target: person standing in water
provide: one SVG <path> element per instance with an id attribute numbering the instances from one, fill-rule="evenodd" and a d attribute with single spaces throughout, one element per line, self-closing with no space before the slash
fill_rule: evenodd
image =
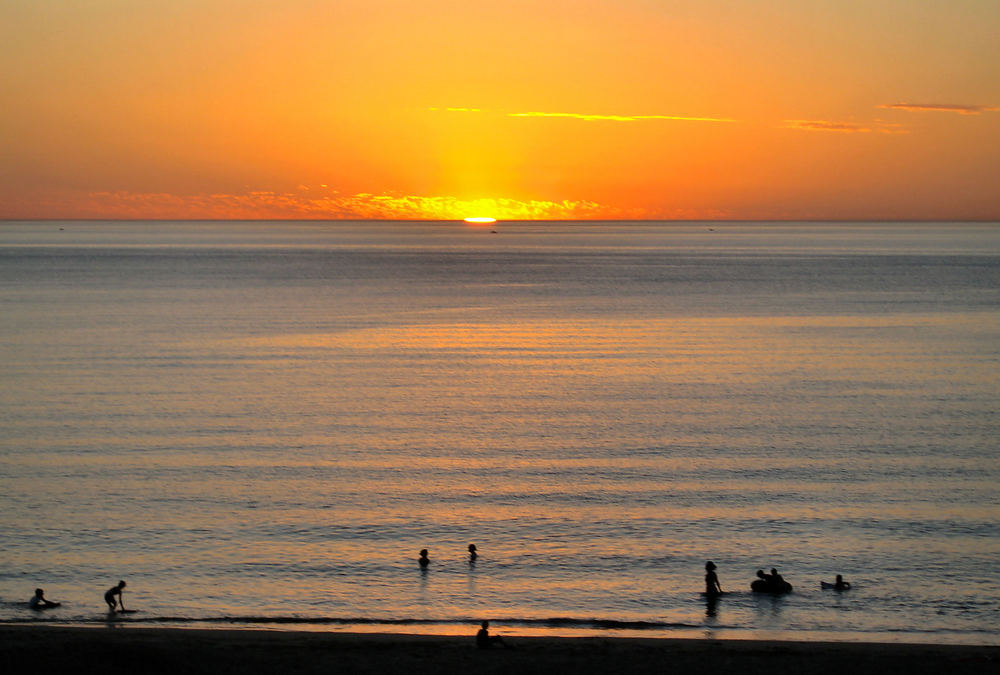
<path id="1" fill-rule="evenodd" d="M 105 602 L 108 604 L 110 612 L 125 611 L 123 600 L 122 592 L 126 585 L 126 581 L 120 580 L 117 585 L 108 589 L 104 595 Z"/>
<path id="2" fill-rule="evenodd" d="M 430 561 L 428 557 L 428 550 L 423 548 L 420 552 L 420 556 L 418 560 L 421 569 L 425 569 L 429 566 Z"/>
<path id="3" fill-rule="evenodd" d="M 469 563 L 474 564 L 478 556 L 477 552 L 477 548 L 475 544 L 469 544 L 468 548 L 469 554 Z"/>
<path id="4" fill-rule="evenodd" d="M 705 593 L 710 596 L 722 594 L 721 586 L 715 570 L 716 570 L 716 565 L 711 561 L 707 561 L 705 565 L 706 573 L 705 577 L 706 587 Z"/>

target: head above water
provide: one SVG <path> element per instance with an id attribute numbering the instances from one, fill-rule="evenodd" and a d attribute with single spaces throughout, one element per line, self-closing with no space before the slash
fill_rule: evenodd
<path id="1" fill-rule="evenodd" d="M 707 561 L 705 565 L 705 569 L 708 571 L 712 571 L 716 569 L 716 564 L 712 561 Z"/>
<path id="2" fill-rule="evenodd" d="M 119 580 L 118 584 L 117 585 L 118 588 L 125 588 L 126 586 L 126 582 L 123 580 Z"/>
<path id="3" fill-rule="evenodd" d="M 44 595 L 44 591 L 40 588 L 36 588 L 35 591 L 35 596 L 40 597 Z"/>
<path id="4" fill-rule="evenodd" d="M 757 570 L 756 575 L 757 577 L 762 579 L 765 578 L 765 574 L 763 570 Z"/>
<path id="5" fill-rule="evenodd" d="M 421 549 L 420 554 L 421 557 L 427 557 L 428 553 L 428 550 L 426 549 Z"/>
<path id="6" fill-rule="evenodd" d="M 475 544 L 469 544 L 468 549 L 469 552 L 476 552 L 477 550 L 477 548 Z"/>
<path id="7" fill-rule="evenodd" d="M 770 572 L 772 576 L 777 575 L 778 573 L 776 569 L 777 568 L 771 568 Z"/>

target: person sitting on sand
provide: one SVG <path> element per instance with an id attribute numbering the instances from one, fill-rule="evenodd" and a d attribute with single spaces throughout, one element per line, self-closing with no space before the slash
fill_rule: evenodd
<path id="1" fill-rule="evenodd" d="M 422 549 L 420 552 L 420 556 L 418 562 L 421 568 L 426 569 L 430 562 L 427 549 Z"/>
<path id="2" fill-rule="evenodd" d="M 44 592 L 42 588 L 37 588 L 34 595 L 28 603 L 29 608 L 35 610 L 40 610 L 59 607 L 60 603 L 56 602 L 52 602 L 44 598 Z"/>
<path id="3" fill-rule="evenodd" d="M 851 584 L 843 579 L 842 575 L 838 574 L 836 577 L 833 589 L 838 591 L 851 590 Z"/>
<path id="4" fill-rule="evenodd" d="M 477 553 L 477 548 L 475 544 L 469 544 L 468 548 L 469 554 L 469 560 L 470 564 L 475 562 L 478 556 Z"/>
<path id="5" fill-rule="evenodd" d="M 117 585 L 112 587 L 104 594 L 104 598 L 109 607 L 109 612 L 121 611 L 125 611 L 123 600 L 122 592 L 126 585 L 126 581 L 120 580 Z"/>
<path id="6" fill-rule="evenodd" d="M 723 593 L 719 580 L 715 571 L 717 566 L 711 561 L 707 561 L 705 565 L 706 573 L 705 577 L 706 587 L 705 593 L 710 596 L 717 595 Z"/>
<path id="7" fill-rule="evenodd" d="M 499 644 L 505 646 L 507 646 L 503 639 L 499 636 L 489 636 L 489 621 L 482 621 L 480 630 L 476 633 L 476 644 L 479 649 L 485 649 L 489 648 L 494 644 Z"/>

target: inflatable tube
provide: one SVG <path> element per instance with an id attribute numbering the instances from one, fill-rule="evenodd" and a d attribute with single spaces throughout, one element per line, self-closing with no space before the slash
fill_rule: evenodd
<path id="1" fill-rule="evenodd" d="M 774 584 L 762 579 L 757 579 L 751 583 L 751 590 L 758 593 L 781 594 L 792 592 L 792 585 L 783 581 L 778 584 Z"/>

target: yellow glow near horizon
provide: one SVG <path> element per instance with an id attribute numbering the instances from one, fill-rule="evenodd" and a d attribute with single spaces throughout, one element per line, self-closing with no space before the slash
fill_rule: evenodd
<path id="1" fill-rule="evenodd" d="M 1000 219 L 1000 96 L 993 64 L 1000 62 L 1000 3 L 993 0 L 842 2 L 823 0 L 597 0 L 581 4 L 572 0 L 324 2 L 305 0 L 255 4 L 251 12 L 238 0 L 154 0 L 138 3 L 51 1 L 0 3 L 0 59 L 9 65 L 3 91 L 16 104 L 0 108 L 0 218 L 288 218 L 461 220 L 470 212 L 504 219 Z"/>
<path id="2" fill-rule="evenodd" d="M 497 219 L 490 217 L 468 217 L 463 220 L 467 223 L 474 224 L 486 224 L 495 223 Z"/>

